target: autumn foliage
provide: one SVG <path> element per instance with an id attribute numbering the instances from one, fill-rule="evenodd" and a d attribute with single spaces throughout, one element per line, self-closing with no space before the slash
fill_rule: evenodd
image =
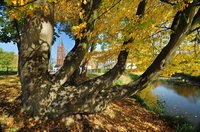
<path id="1" fill-rule="evenodd" d="M 11 41 L 17 42 L 19 53 L 19 74 L 22 87 L 22 97 L 23 111 L 31 116 L 47 116 L 53 118 L 67 114 L 67 115 L 81 113 L 95 113 L 104 110 L 109 103 L 128 97 L 143 89 L 162 72 L 163 75 L 169 76 L 176 72 L 186 72 L 193 75 L 199 75 L 199 31 L 200 11 L 199 0 L 153 0 L 131 0 L 58 0 L 7 0 L 3 2 L 2 14 L 7 16 L 7 22 L 12 24 L 16 31 L 4 29 L 14 36 Z M 50 75 L 48 71 L 48 66 L 50 57 L 51 49 L 56 32 L 55 28 L 67 34 L 75 41 L 75 45 L 66 57 L 63 65 L 57 73 Z M 80 75 L 80 66 L 84 60 L 89 59 L 93 57 L 97 58 L 98 62 L 112 61 L 117 63 L 109 71 L 102 75 L 92 79 L 81 82 L 75 81 Z M 143 73 L 138 79 L 122 86 L 114 85 L 116 80 L 123 74 L 126 69 L 126 62 L 134 64 L 138 67 L 135 71 L 139 71 Z M 3 31 L 3 35 L 9 35 Z M 167 65 L 168 69 L 164 69 Z"/>

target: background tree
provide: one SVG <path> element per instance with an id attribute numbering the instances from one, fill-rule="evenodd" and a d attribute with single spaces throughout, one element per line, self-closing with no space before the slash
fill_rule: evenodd
<path id="1" fill-rule="evenodd" d="M 1 70 L 6 71 L 8 75 L 9 70 L 12 70 L 17 68 L 17 54 L 16 56 L 14 52 L 7 52 L 3 51 L 0 47 L 0 64 Z"/>
<path id="2" fill-rule="evenodd" d="M 113 0 L 71 0 L 65 1 L 47 0 L 42 2 L 37 0 L 31 1 L 20 1 L 13 0 L 3 3 L 7 8 L 10 20 L 20 19 L 22 14 L 25 19 L 23 25 L 23 31 L 21 35 L 21 42 L 18 46 L 19 52 L 20 79 L 22 86 L 22 98 L 23 110 L 28 114 L 32 116 L 39 115 L 46 115 L 50 117 L 57 117 L 64 114 L 89 113 L 93 113 L 104 110 L 108 104 L 114 100 L 128 97 L 145 88 L 152 79 L 156 77 L 174 55 L 181 44 L 187 36 L 192 34 L 199 26 L 200 13 L 198 0 L 180 0 L 171 2 L 166 0 L 162 2 L 158 0 L 153 1 L 143 0 L 137 0 L 131 1 L 121 0 L 117 1 Z M 106 55 L 117 59 L 116 65 L 106 73 L 96 78 L 79 83 L 69 83 L 73 76 L 81 64 L 92 43 L 100 41 L 108 43 L 108 50 L 97 53 L 101 56 Z M 63 65 L 59 71 L 53 75 L 48 75 L 48 67 L 55 23 L 60 21 L 68 23 L 75 41 L 75 46 L 66 57 Z M 125 70 L 125 65 L 129 54 L 132 54 L 132 57 L 137 58 L 141 56 L 144 63 L 147 68 L 143 74 L 136 80 L 126 85 L 118 86 L 113 84 Z M 152 44 L 152 34 L 159 31 L 156 27 L 167 21 L 171 22 L 170 31 L 162 35 L 168 35 L 168 39 L 163 49 L 155 54 Z M 153 62 L 148 56 L 154 55 L 155 60 Z M 104 36 L 102 40 L 101 34 Z"/>

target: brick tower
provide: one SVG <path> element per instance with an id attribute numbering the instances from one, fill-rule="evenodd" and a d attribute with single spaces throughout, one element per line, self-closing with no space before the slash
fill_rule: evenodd
<path id="1" fill-rule="evenodd" d="M 58 66 L 62 66 L 65 58 L 65 51 L 64 46 L 62 41 L 62 37 L 60 37 L 60 43 L 57 48 L 57 56 L 56 65 Z"/>

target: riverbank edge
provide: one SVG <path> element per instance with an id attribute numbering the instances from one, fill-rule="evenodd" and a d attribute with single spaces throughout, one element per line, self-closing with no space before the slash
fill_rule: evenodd
<path id="1" fill-rule="evenodd" d="M 142 98 L 137 94 L 135 95 L 134 95 L 130 98 L 134 98 L 136 101 L 137 102 L 143 107 L 149 111 L 156 114 L 160 117 L 160 119 L 166 122 L 172 127 L 174 128 L 175 132 L 198 132 L 200 131 L 200 127 L 198 126 L 196 126 L 190 122 L 187 118 L 183 117 L 176 116 L 178 117 L 171 116 L 165 111 L 164 110 L 164 106 L 158 99 L 158 106 L 155 110 L 155 108 L 151 108 L 149 104 L 145 101 L 146 100 Z"/>
<path id="2" fill-rule="evenodd" d="M 192 85 L 200 87 L 200 77 L 198 76 L 192 76 L 188 74 L 180 73 L 176 73 L 174 74 L 170 77 L 165 77 L 161 76 L 157 78 L 160 80 L 169 81 L 175 83 L 179 85 Z"/>

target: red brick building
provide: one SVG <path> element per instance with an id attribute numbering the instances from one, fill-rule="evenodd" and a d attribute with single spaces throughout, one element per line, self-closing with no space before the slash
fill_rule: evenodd
<path id="1" fill-rule="evenodd" d="M 60 37 L 60 43 L 57 48 L 57 53 L 56 66 L 58 66 L 58 67 L 63 65 L 63 64 L 65 57 L 65 49 L 62 41 L 62 37 Z"/>

